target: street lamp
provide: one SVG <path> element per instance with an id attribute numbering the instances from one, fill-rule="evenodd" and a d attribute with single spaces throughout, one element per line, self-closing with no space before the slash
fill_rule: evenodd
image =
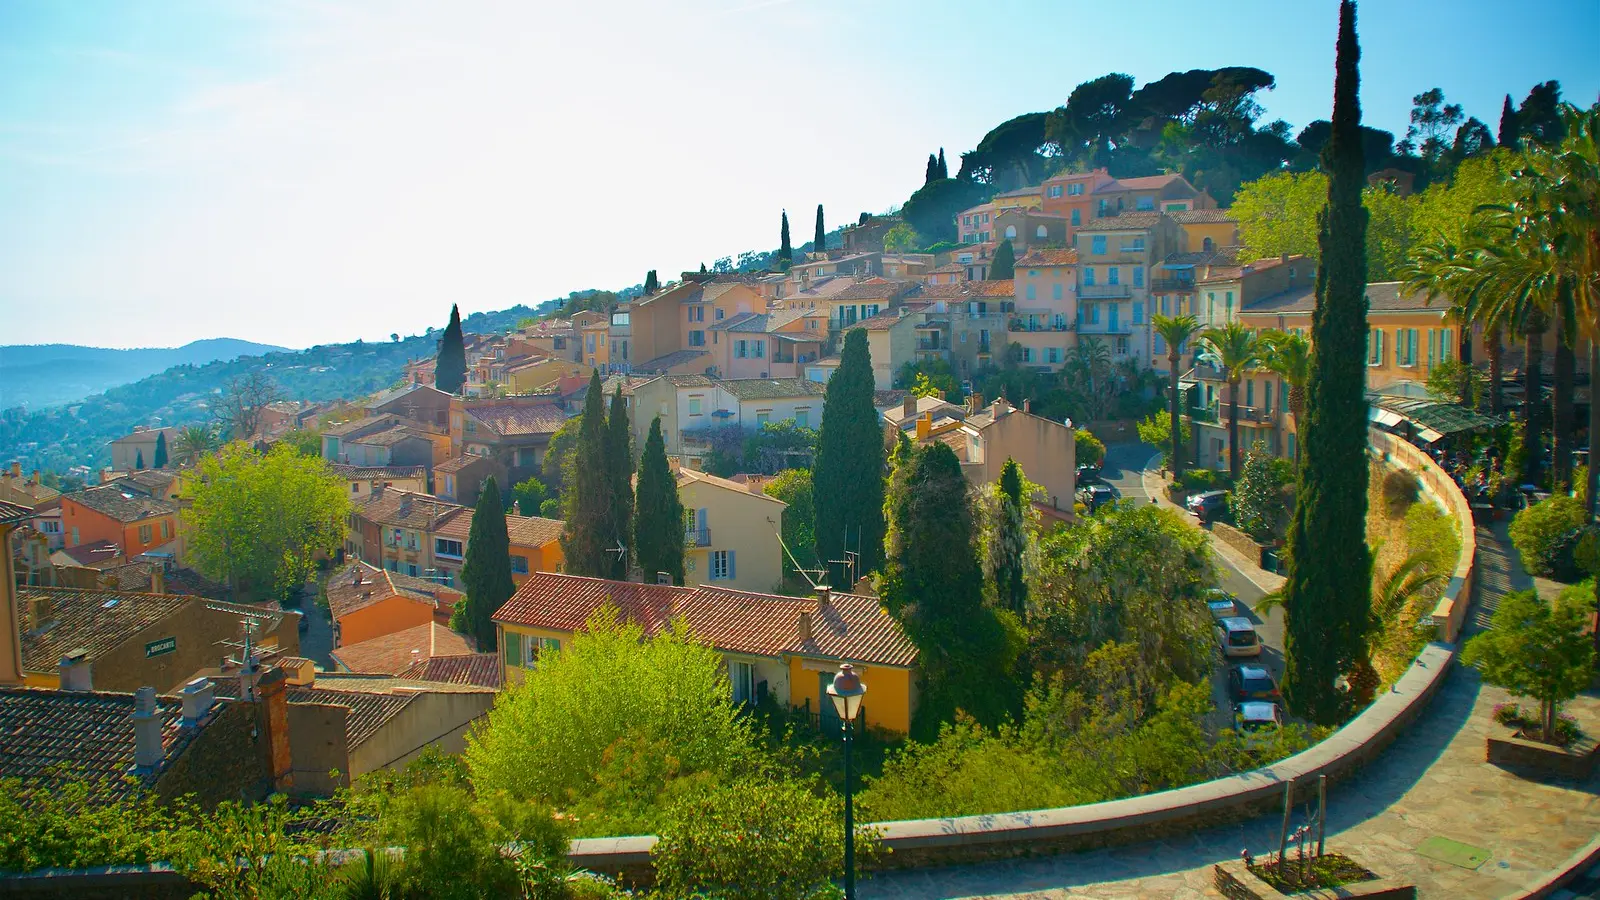
<path id="1" fill-rule="evenodd" d="M 867 690 L 849 663 L 839 665 L 839 672 L 826 690 L 840 719 L 844 745 L 845 852 L 845 879 L 844 892 L 846 900 L 855 900 L 854 837 L 852 791 L 852 724 L 859 712 L 862 698 Z"/>

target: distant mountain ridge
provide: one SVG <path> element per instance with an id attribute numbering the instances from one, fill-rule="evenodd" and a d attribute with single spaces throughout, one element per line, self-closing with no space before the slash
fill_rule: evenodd
<path id="1" fill-rule="evenodd" d="M 281 347 L 232 338 L 215 338 L 194 341 L 179 347 L 161 348 L 113 349 L 66 344 L 18 345 L 0 346 L 0 408 L 22 405 L 38 407 L 76 401 L 115 386 L 136 381 L 179 365 L 205 365 L 212 362 L 288 351 Z"/>

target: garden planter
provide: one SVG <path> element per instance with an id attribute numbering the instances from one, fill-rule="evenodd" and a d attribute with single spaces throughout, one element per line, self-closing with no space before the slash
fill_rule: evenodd
<path id="1" fill-rule="evenodd" d="M 1214 865 L 1214 885 L 1218 892 L 1232 900 L 1272 900 L 1288 896 L 1327 898 L 1363 898 L 1391 900 L 1415 900 L 1417 893 L 1415 886 L 1396 879 L 1378 877 L 1331 887 L 1317 888 L 1286 894 L 1256 875 L 1241 861 L 1236 860 Z"/>
<path id="2" fill-rule="evenodd" d="M 1592 738 L 1584 736 L 1563 747 L 1506 735 L 1487 738 L 1487 762 L 1510 769 L 1517 769 L 1574 780 L 1585 780 L 1593 773 L 1600 748 Z"/>

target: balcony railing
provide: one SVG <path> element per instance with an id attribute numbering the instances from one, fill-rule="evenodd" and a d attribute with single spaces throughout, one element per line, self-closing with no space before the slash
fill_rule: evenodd
<path id="1" fill-rule="evenodd" d="M 1181 293 L 1193 293 L 1196 284 L 1191 280 L 1178 278 L 1160 278 L 1150 281 L 1150 288 L 1152 292 Z"/>
<path id="2" fill-rule="evenodd" d="M 1224 425 L 1230 421 L 1231 406 L 1226 400 L 1219 399 L 1209 406 L 1189 409 L 1192 421 Z M 1242 423 L 1263 424 L 1272 424 L 1277 414 L 1276 410 L 1240 405 L 1238 409 L 1238 421 Z"/>
<path id="3" fill-rule="evenodd" d="M 1079 299 L 1124 299 L 1132 296 L 1132 286 L 1127 284 L 1109 284 L 1105 285 L 1083 285 L 1078 290 Z"/>
<path id="4" fill-rule="evenodd" d="M 920 351 L 927 351 L 948 350 L 949 346 L 935 340 L 919 339 L 916 343 L 916 349 Z"/>
<path id="5" fill-rule="evenodd" d="M 711 533 L 709 528 L 700 528 L 686 530 L 685 541 L 686 545 L 693 547 L 707 547 L 711 545 Z"/>
<path id="6" fill-rule="evenodd" d="M 1023 319 L 1013 319 L 1008 322 L 1007 330 L 1014 333 L 1029 332 L 1064 332 L 1077 330 L 1076 324 L 1072 322 L 1036 321 L 1031 321 Z"/>

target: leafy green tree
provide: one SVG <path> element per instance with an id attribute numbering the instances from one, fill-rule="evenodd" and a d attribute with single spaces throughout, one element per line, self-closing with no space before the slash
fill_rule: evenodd
<path id="1" fill-rule="evenodd" d="M 1087 166 L 1108 166 L 1112 160 L 1112 144 L 1120 144 L 1134 123 L 1135 105 L 1132 101 L 1133 78 L 1127 74 L 1113 73 L 1080 84 L 1072 90 L 1065 105 L 1050 113 L 1045 124 L 1045 137 L 1058 145 L 1070 163 L 1080 163 Z"/>
<path id="2" fill-rule="evenodd" d="M 785 575 L 797 574 L 795 563 L 808 568 L 815 568 L 817 564 L 815 533 L 815 513 L 812 472 L 807 469 L 788 469 L 781 472 L 763 487 L 763 493 L 788 504 L 782 514 L 781 535 L 788 552 L 784 558 Z"/>
<path id="3" fill-rule="evenodd" d="M 995 189 L 1012 189 L 1036 183 L 1043 177 L 1048 160 L 1041 151 L 1049 144 L 1046 134 L 1047 113 L 1035 112 L 1017 116 L 991 129 L 979 142 L 974 150 L 963 155 L 961 178 L 981 181 Z"/>
<path id="4" fill-rule="evenodd" d="M 1235 524 L 1258 542 L 1265 543 L 1273 539 L 1278 520 L 1285 510 L 1284 499 L 1281 490 L 1282 485 L 1276 476 L 1272 463 L 1273 458 L 1258 441 L 1248 452 L 1243 469 L 1228 499 Z"/>
<path id="5" fill-rule="evenodd" d="M 607 430 L 603 389 L 599 374 L 596 370 L 592 375 L 586 398 L 578 440 L 567 468 L 568 480 L 562 491 L 564 528 L 561 540 L 567 571 L 574 574 L 608 578 L 611 573 L 615 546 L 620 537 L 619 530 L 612 518 L 615 507 L 610 496 L 611 476 L 606 464 Z"/>
<path id="6" fill-rule="evenodd" d="M 439 390 L 452 394 L 458 394 L 464 388 L 466 380 L 466 364 L 463 332 L 458 307 L 453 304 L 449 322 L 440 340 L 435 365 L 435 385 Z"/>
<path id="7" fill-rule="evenodd" d="M 166 468 L 168 461 L 168 450 L 166 438 L 166 432 L 163 430 L 158 432 L 157 440 L 154 452 L 153 464 L 153 468 L 158 469 Z"/>
<path id="8" fill-rule="evenodd" d="M 539 510 L 539 515 L 544 518 L 555 519 L 559 519 L 563 513 L 561 499 L 556 497 L 546 498 L 540 505 Z"/>
<path id="9" fill-rule="evenodd" d="M 887 558 L 878 591 L 884 603 L 919 649 L 920 700 L 913 731 L 931 736 L 942 722 L 952 721 L 959 709 L 992 727 L 1020 710 L 1013 670 L 1021 648 L 1018 623 L 1013 614 L 984 605 L 984 583 L 967 484 L 952 449 L 940 441 L 918 448 L 898 451 L 886 501 L 889 529 L 885 542 Z"/>
<path id="10" fill-rule="evenodd" d="M 989 561 L 997 602 L 1001 608 L 1008 610 L 1020 620 L 1027 614 L 1026 560 L 1029 552 L 1029 538 L 1025 513 L 1030 501 L 1024 494 L 1024 480 L 1021 468 L 1014 459 L 1008 457 L 1002 469 L 1000 478 L 996 486 L 997 512 L 986 539 L 988 548 L 986 557 Z"/>
<path id="11" fill-rule="evenodd" d="M 1365 181 L 1360 132 L 1358 53 L 1354 2 L 1342 0 L 1331 135 L 1323 156 L 1329 174 L 1327 208 L 1322 217 L 1316 308 L 1312 320 L 1313 358 L 1305 414 L 1299 425 L 1301 453 L 1296 506 L 1289 534 L 1289 571 L 1284 590 L 1287 623 L 1284 692 L 1292 711 L 1316 723 L 1333 725 L 1349 713 L 1351 700 L 1334 684 L 1340 676 L 1349 676 L 1358 698 L 1365 692 L 1363 668 L 1370 673 L 1365 629 L 1370 616 L 1371 558 L 1365 539 L 1367 495 L 1365 366 L 1367 253 L 1366 242 L 1367 212 L 1360 200 Z"/>
<path id="12" fill-rule="evenodd" d="M 932 357 L 932 359 L 907 361 L 901 368 L 894 382 L 896 388 L 910 390 L 918 396 L 937 396 L 941 391 L 945 400 L 954 403 L 960 403 L 966 398 L 959 378 L 947 360 Z M 921 393 L 925 390 L 931 393 Z"/>
<path id="13" fill-rule="evenodd" d="M 793 251 L 791 243 L 789 227 L 786 210 L 782 211 L 779 256 L 780 263 L 793 263 Z M 705 271 L 703 263 L 701 271 Z"/>
<path id="14" fill-rule="evenodd" d="M 985 195 L 983 187 L 966 180 L 948 178 L 927 184 L 911 195 L 901 209 L 902 219 L 927 243 L 954 241 L 956 237 L 955 217 L 963 210 L 981 201 Z"/>
<path id="15" fill-rule="evenodd" d="M 1098 466 L 1104 461 L 1106 453 L 1106 446 L 1099 438 L 1085 428 L 1077 428 L 1074 435 L 1075 445 L 1075 457 L 1077 465 L 1089 465 Z"/>
<path id="16" fill-rule="evenodd" d="M 1014 279 L 1014 268 L 1015 258 L 1014 251 L 1010 239 L 1002 241 L 996 249 L 988 270 L 988 280 L 994 281 L 1009 280 Z"/>
<path id="17" fill-rule="evenodd" d="M 1306 391 L 1311 372 L 1312 349 L 1309 340 L 1303 335 L 1274 330 L 1261 332 L 1260 339 L 1263 350 L 1263 364 L 1266 369 L 1279 377 L 1289 389 L 1282 402 L 1299 423 L 1304 415 Z M 1298 443 L 1295 451 L 1298 457 Z"/>
<path id="18" fill-rule="evenodd" d="M 678 493 L 677 483 L 667 460 L 659 415 L 652 420 L 640 464 L 633 530 L 635 555 L 646 582 L 653 581 L 660 572 L 668 573 L 673 584 L 680 585 L 684 583 L 685 512 Z"/>
<path id="19" fill-rule="evenodd" d="M 209 426 L 186 426 L 180 430 L 173 449 L 179 463 L 191 463 L 196 461 L 202 456 L 215 450 L 220 446 L 215 433 Z"/>
<path id="20" fill-rule="evenodd" d="M 1192 440 L 1192 433 L 1189 422 L 1185 419 L 1179 418 L 1180 435 L 1176 443 L 1172 439 L 1170 418 L 1153 412 L 1151 415 L 1136 423 L 1136 432 L 1143 443 L 1162 448 L 1164 466 L 1170 471 L 1175 471 L 1172 461 L 1172 447 L 1188 447 Z"/>
<path id="21" fill-rule="evenodd" d="M 1518 109 L 1519 136 L 1536 144 L 1553 147 L 1567 134 L 1562 121 L 1561 105 L 1561 89 L 1558 81 L 1553 80 L 1534 85 Z"/>
<path id="22" fill-rule="evenodd" d="M 610 518 L 618 534 L 618 541 L 631 550 L 633 539 L 631 528 L 634 514 L 633 461 L 630 425 L 625 401 L 619 383 L 614 392 L 607 421 L 607 429 L 604 459 L 609 483 L 608 488 L 612 504 Z M 609 555 L 611 559 L 610 577 L 620 580 L 627 579 L 629 567 L 629 553 Z"/>
<path id="23" fill-rule="evenodd" d="M 320 457 L 322 450 L 322 439 L 320 433 L 314 429 L 304 428 L 296 428 L 286 432 L 278 441 L 292 447 L 303 456 L 314 457 Z"/>
<path id="24" fill-rule="evenodd" d="M 1562 494 L 1556 494 L 1517 513 L 1513 519 L 1509 531 L 1509 537 L 1516 548 L 1527 571 L 1535 575 L 1550 576 L 1559 569 L 1558 555 L 1565 543 L 1570 551 L 1569 536 L 1585 525 L 1587 518 L 1582 500 Z"/>
<path id="25" fill-rule="evenodd" d="M 845 559 L 845 552 L 859 552 L 855 577 L 876 570 L 882 558 L 884 534 L 884 443 L 874 399 L 874 384 L 871 360 L 864 329 L 853 329 L 845 336 L 840 365 L 827 384 L 814 468 L 817 549 L 821 561 L 835 576 L 840 572 L 834 561 Z"/>
<path id="26" fill-rule="evenodd" d="M 542 480 L 554 493 L 564 495 L 571 474 L 570 465 L 582 432 L 583 418 L 581 414 L 568 419 L 552 434 L 541 467 Z"/>
<path id="27" fill-rule="evenodd" d="M 1182 395 L 1179 384 L 1181 348 L 1201 329 L 1197 318 L 1191 315 L 1169 316 L 1155 313 L 1151 319 L 1152 328 L 1166 345 L 1169 368 L 1169 381 L 1168 394 L 1170 421 L 1167 432 L 1169 445 L 1165 446 L 1166 465 L 1176 478 L 1181 476 L 1183 465 L 1182 447 L 1177 437 L 1183 433 L 1180 410 Z M 1145 439 L 1141 430 L 1141 440 Z"/>
<path id="28" fill-rule="evenodd" d="M 1504 594 L 1492 616 L 1489 630 L 1469 640 L 1463 652 L 1463 663 L 1478 669 L 1486 682 L 1540 702 L 1543 740 L 1554 741 L 1556 717 L 1560 705 L 1587 688 L 1595 673 L 1595 649 L 1584 632 L 1590 612 L 1585 601 L 1567 597 L 1552 604 L 1541 599 L 1533 589 Z"/>
<path id="29" fill-rule="evenodd" d="M 1270 174 L 1242 186 L 1231 207 L 1240 222 L 1241 259 L 1274 258 L 1284 253 L 1320 259 L 1318 223 L 1328 189 L 1328 177 L 1322 172 Z M 1365 270 L 1368 281 L 1392 281 L 1413 240 L 1410 214 L 1414 202 L 1380 188 L 1366 188 L 1361 198 L 1370 213 L 1370 246 Z"/>
<path id="30" fill-rule="evenodd" d="M 203 574 L 239 589 L 258 590 L 281 600 L 302 586 L 314 568 L 316 555 L 336 553 L 345 536 L 349 505 L 345 484 L 331 474 L 322 459 L 303 456 L 287 445 L 280 445 L 263 455 L 244 443 L 234 443 L 199 461 L 188 490 L 192 504 L 181 514 L 189 531 L 189 548 Z"/>
<path id="31" fill-rule="evenodd" d="M 1222 371 L 1229 387 L 1229 475 L 1235 480 L 1239 477 L 1240 453 L 1238 432 L 1239 386 L 1245 374 L 1251 369 L 1260 367 L 1264 355 L 1262 343 L 1254 331 L 1237 319 L 1219 327 L 1207 328 L 1200 335 L 1204 359 Z"/>
<path id="32" fill-rule="evenodd" d="M 472 517 L 461 578 L 467 596 L 455 606 L 450 627 L 471 636 L 482 653 L 496 650 L 496 631 L 492 616 L 516 591 L 510 567 L 509 538 L 501 493 L 492 475 L 485 479 Z"/>
<path id="33" fill-rule="evenodd" d="M 921 244 L 921 240 L 912 226 L 903 221 L 897 223 L 885 233 L 884 243 L 885 253 L 900 254 L 914 252 Z"/>
<path id="34" fill-rule="evenodd" d="M 822 204 L 818 204 L 816 216 L 815 229 L 813 244 L 814 250 L 818 252 L 824 252 L 827 248 L 827 243 L 826 232 L 824 224 L 824 213 Z"/>
<path id="35" fill-rule="evenodd" d="M 512 487 L 511 492 L 512 503 L 507 506 L 507 512 L 515 512 L 524 516 L 541 516 L 541 509 L 547 497 L 547 490 L 543 482 L 533 475 L 528 478 Z"/>

